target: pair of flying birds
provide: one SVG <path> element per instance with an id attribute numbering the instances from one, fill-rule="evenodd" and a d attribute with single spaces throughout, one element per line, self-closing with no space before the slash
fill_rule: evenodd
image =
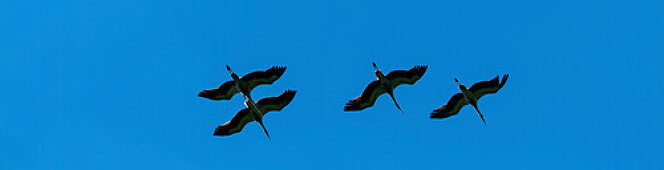
<path id="1" fill-rule="evenodd" d="M 262 127 L 268 138 L 270 138 L 269 134 L 262 121 L 262 117 L 269 111 L 280 111 L 293 100 L 296 91 L 292 90 L 288 90 L 276 97 L 269 97 L 261 99 L 254 103 L 249 92 L 258 85 L 271 84 L 281 77 L 285 71 L 286 67 L 280 67 L 276 66 L 266 70 L 253 72 L 241 77 L 232 72 L 227 64 L 227 69 L 230 73 L 233 80 L 223 83 L 219 88 L 204 90 L 198 94 L 198 96 L 214 100 L 228 100 L 237 93 L 241 93 L 246 99 L 245 104 L 247 108 L 241 110 L 228 122 L 217 127 L 214 133 L 215 136 L 225 136 L 240 132 L 245 125 L 253 121 L 257 121 Z M 391 98 L 397 108 L 403 113 L 393 94 L 394 89 L 400 85 L 405 84 L 412 85 L 422 77 L 428 67 L 419 65 L 414 67 L 409 70 L 396 70 L 384 75 L 378 68 L 375 63 L 372 62 L 377 80 L 371 82 L 365 89 L 360 96 L 348 102 L 344 108 L 344 111 L 359 111 L 367 108 L 373 106 L 377 98 L 381 95 L 387 93 Z M 477 101 L 482 97 L 488 94 L 497 93 L 505 84 L 508 76 L 506 73 L 499 82 L 499 75 L 488 81 L 482 81 L 474 84 L 469 88 L 463 85 L 455 78 L 454 79 L 462 93 L 454 94 L 445 105 L 436 109 L 430 114 L 430 118 L 446 118 L 457 114 L 464 106 L 469 104 L 473 106 L 485 124 L 484 118 L 477 106 Z"/>
<path id="2" fill-rule="evenodd" d="M 254 102 L 251 96 L 251 92 L 256 86 L 267 84 L 272 84 L 282 76 L 286 69 L 286 67 L 282 67 L 276 66 L 264 71 L 259 71 L 250 73 L 242 77 L 238 77 L 227 64 L 226 67 L 230 74 L 233 80 L 223 83 L 219 88 L 206 90 L 201 91 L 198 96 L 207 98 L 213 100 L 230 100 L 236 93 L 241 93 L 246 99 L 244 103 L 247 108 L 241 110 L 228 122 L 217 127 L 214 133 L 215 136 L 225 136 L 240 132 L 246 124 L 255 121 L 260 124 L 269 140 L 270 136 L 263 123 L 262 118 L 267 112 L 274 111 L 279 111 L 291 102 L 295 95 L 296 91 L 294 90 L 287 90 L 277 97 L 267 97 Z"/>

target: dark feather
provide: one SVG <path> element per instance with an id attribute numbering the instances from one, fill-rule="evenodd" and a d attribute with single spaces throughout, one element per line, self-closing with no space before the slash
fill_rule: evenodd
<path id="1" fill-rule="evenodd" d="M 251 112 L 248 108 L 245 108 L 236 113 L 236 115 L 228 122 L 222 125 L 218 126 L 215 130 L 213 135 L 216 136 L 225 136 L 240 132 L 246 124 L 252 121 L 251 115 L 247 115 Z"/>
<path id="2" fill-rule="evenodd" d="M 285 73 L 286 67 L 278 66 L 274 66 L 264 71 L 258 71 L 250 73 L 245 75 L 240 78 L 241 80 L 249 82 L 258 79 L 277 79 Z M 270 85 L 273 81 L 269 82 L 265 82 Z"/>
<path id="3" fill-rule="evenodd" d="M 412 85 L 422 77 L 426 71 L 428 67 L 428 66 L 419 65 L 414 67 L 407 71 L 405 70 L 396 70 L 389 73 L 385 76 L 388 80 L 392 81 L 393 86 L 397 86 L 403 84 L 407 84 Z"/>
<path id="4" fill-rule="evenodd" d="M 204 90 L 199 93 L 198 96 L 201 97 L 207 98 L 213 100 L 227 100 L 233 97 L 233 95 L 237 93 L 238 92 L 234 92 L 231 94 L 229 93 L 231 89 L 235 86 L 235 81 L 231 80 L 224 83 L 217 88 L 213 89 Z"/>
<path id="5" fill-rule="evenodd" d="M 373 105 L 378 97 L 379 96 L 385 92 L 381 86 L 381 85 L 380 81 L 376 80 L 370 83 L 364 90 L 361 96 L 357 97 L 354 99 L 349 101 L 344 108 L 344 111 L 358 111 L 373 106 Z M 380 94 L 375 94 L 375 93 L 379 93 Z"/>
<path id="6" fill-rule="evenodd" d="M 488 81 L 481 81 L 472 85 L 469 89 L 472 92 L 476 91 L 481 89 L 490 88 L 498 87 L 500 84 L 499 80 L 499 76 L 496 76 L 496 77 Z"/>
<path id="7" fill-rule="evenodd" d="M 445 118 L 458 114 L 458 113 L 461 109 L 464 106 L 468 104 L 462 93 L 457 93 L 451 97 L 447 103 L 447 104 L 433 111 L 433 113 L 430 113 L 430 118 Z"/>
<path id="8" fill-rule="evenodd" d="M 474 96 L 478 99 L 485 95 L 495 93 L 499 90 L 504 86 L 509 75 L 507 74 L 503 76 L 502 82 L 499 81 L 499 75 L 494 78 L 488 81 L 483 81 L 473 84 L 469 89 L 470 92 L 474 94 Z"/>
<path id="9" fill-rule="evenodd" d="M 296 93 L 296 91 L 294 90 L 288 90 L 276 97 L 269 97 L 261 99 L 256 102 L 256 104 L 258 107 L 268 105 L 287 105 L 291 102 L 294 97 Z"/>

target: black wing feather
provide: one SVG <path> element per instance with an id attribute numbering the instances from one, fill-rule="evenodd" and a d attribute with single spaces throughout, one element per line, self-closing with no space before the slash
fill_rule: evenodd
<path id="1" fill-rule="evenodd" d="M 234 95 L 238 93 L 239 91 L 232 89 L 235 85 L 235 81 L 231 80 L 224 83 L 217 88 L 213 89 L 204 90 L 200 92 L 199 92 L 198 96 L 201 97 L 207 98 L 213 100 L 226 100 L 231 99 Z"/>
<path id="2" fill-rule="evenodd" d="M 460 111 L 462 107 L 468 104 L 468 103 L 462 93 L 456 93 L 456 94 L 452 96 L 449 100 L 446 105 L 442 106 L 430 113 L 430 118 L 440 118 L 440 119 L 449 117 L 453 115 L 456 115 Z"/>
<path id="3" fill-rule="evenodd" d="M 250 110 L 247 108 L 245 108 L 236 113 L 236 114 L 231 120 L 231 121 L 225 123 L 225 124 L 218 126 L 215 130 L 213 135 L 216 136 L 225 136 L 240 132 L 246 124 L 247 124 L 252 121 L 254 121 L 250 114 Z"/>
<path id="4" fill-rule="evenodd" d="M 364 90 L 361 96 L 357 97 L 354 99 L 349 101 L 344 108 L 344 111 L 358 111 L 373 106 L 373 105 L 378 97 L 379 96 L 386 92 L 382 89 L 380 81 L 376 80 L 370 83 Z M 374 94 L 374 93 L 378 93 L 379 94 Z"/>
<path id="5" fill-rule="evenodd" d="M 266 84 L 271 84 L 278 79 L 283 75 L 286 69 L 286 67 L 280 66 L 275 66 L 263 71 L 258 71 L 247 74 L 240 78 L 242 80 L 245 82 L 249 83 L 249 89 L 253 89 L 255 87 L 259 85 Z"/>
<path id="6" fill-rule="evenodd" d="M 402 84 L 407 84 L 412 85 L 422 77 L 426 71 L 428 67 L 429 66 L 419 65 L 414 67 L 409 70 L 396 70 L 389 73 L 385 76 L 388 80 L 392 81 L 393 86 L 395 87 Z"/>
<path id="7" fill-rule="evenodd" d="M 287 105 L 292 101 L 297 91 L 293 90 L 286 90 L 285 92 L 276 97 L 269 97 L 261 99 L 255 103 L 260 109 L 261 107 L 262 112 L 266 112 L 274 110 L 280 110 Z"/>
<path id="8" fill-rule="evenodd" d="M 490 94 L 496 93 L 499 90 L 504 86 L 509 75 L 507 74 L 503 76 L 502 81 L 499 81 L 499 75 L 494 78 L 488 81 L 483 81 L 473 84 L 469 89 L 470 92 L 478 99 L 485 95 Z"/>

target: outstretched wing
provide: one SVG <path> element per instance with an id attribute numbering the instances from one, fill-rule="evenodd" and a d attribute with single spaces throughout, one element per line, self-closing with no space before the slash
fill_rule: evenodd
<path id="1" fill-rule="evenodd" d="M 251 122 L 255 120 L 251 114 L 253 114 L 251 110 L 247 108 L 245 108 L 236 113 L 236 114 L 231 120 L 231 121 L 225 123 L 225 124 L 218 126 L 215 130 L 213 135 L 216 136 L 225 136 L 240 132 L 246 124 L 247 124 Z"/>
<path id="2" fill-rule="evenodd" d="M 378 97 L 386 92 L 382 87 L 380 82 L 378 80 L 374 80 L 376 81 L 373 81 L 366 87 L 361 96 L 349 101 L 344 108 L 344 111 L 358 111 L 373 106 L 375 102 Z"/>
<path id="3" fill-rule="evenodd" d="M 435 110 L 431 113 L 430 114 L 430 118 L 441 118 L 439 119 L 450 117 L 450 116 L 458 114 L 458 113 L 465 105 L 469 105 L 467 101 L 464 97 L 462 93 L 457 93 L 451 97 L 447 104 Z"/>
<path id="4" fill-rule="evenodd" d="M 398 86 L 402 84 L 407 84 L 412 85 L 422 77 L 426 71 L 426 69 L 429 67 L 427 66 L 418 65 L 407 71 L 405 70 L 396 70 L 389 73 L 385 76 L 388 80 L 390 80 L 395 89 Z"/>
<path id="5" fill-rule="evenodd" d="M 276 97 L 269 97 L 261 99 L 256 102 L 257 107 L 262 111 L 260 112 L 266 113 L 270 111 L 279 111 L 282 109 L 292 101 L 297 91 L 293 90 L 286 90 L 285 92 L 280 95 Z"/>
<path id="6" fill-rule="evenodd" d="M 509 75 L 505 74 L 502 79 L 503 80 L 499 82 L 499 76 L 497 76 L 491 80 L 487 81 L 483 81 L 473 84 L 469 89 L 470 92 L 478 99 L 479 99 L 483 96 L 488 94 L 492 94 L 497 92 L 504 86 Z"/>
<path id="7" fill-rule="evenodd" d="M 219 126 L 215 129 L 214 136 L 225 136 L 240 132 L 245 125 L 256 120 L 253 118 L 254 110 L 247 108 L 241 110 L 228 122 L 224 124 Z M 294 97 L 296 91 L 292 90 L 288 90 L 277 97 L 270 97 L 264 98 L 256 102 L 256 104 L 260 109 L 263 114 L 267 114 L 269 111 L 280 110 L 290 103 Z"/>
<path id="8" fill-rule="evenodd" d="M 263 71 L 258 71 L 247 74 L 240 78 L 244 83 L 246 83 L 248 89 L 250 90 L 256 87 L 257 86 L 265 84 L 271 84 L 277 80 L 282 76 L 286 69 L 286 67 L 279 66 L 275 66 Z"/>
<path id="9" fill-rule="evenodd" d="M 226 100 L 230 99 L 236 94 L 240 92 L 235 86 L 236 86 L 235 81 L 231 80 L 224 83 L 218 88 L 205 90 L 199 92 L 198 96 L 201 97 L 207 98 L 213 100 Z"/>

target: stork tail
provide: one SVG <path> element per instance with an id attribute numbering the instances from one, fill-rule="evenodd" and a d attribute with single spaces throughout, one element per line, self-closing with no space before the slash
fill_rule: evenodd
<path id="1" fill-rule="evenodd" d="M 391 93 L 388 93 L 391 98 L 393 101 L 395 105 L 401 112 L 402 113 L 404 113 L 398 104 L 394 96 L 393 97 L 393 93 L 389 92 Z"/>
<path id="2" fill-rule="evenodd" d="M 256 119 L 256 120 L 261 126 L 264 131 L 264 132 L 268 138 L 268 140 L 272 141 L 271 140 L 271 138 L 266 128 L 263 123 L 262 118 L 258 118 L 260 119 Z"/>
<path id="3" fill-rule="evenodd" d="M 473 105 L 473 106 L 478 113 L 480 117 L 483 121 L 486 126 L 486 122 L 482 114 L 478 108 L 477 105 Z"/>
<path id="4" fill-rule="evenodd" d="M 271 138 L 266 128 L 263 123 L 262 119 L 263 113 L 258 108 L 255 103 L 249 95 L 244 95 L 244 96 L 247 100 L 248 106 L 246 107 L 252 108 L 255 110 L 255 114 L 256 114 L 254 119 L 260 124 L 266 135 L 271 142 Z"/>

